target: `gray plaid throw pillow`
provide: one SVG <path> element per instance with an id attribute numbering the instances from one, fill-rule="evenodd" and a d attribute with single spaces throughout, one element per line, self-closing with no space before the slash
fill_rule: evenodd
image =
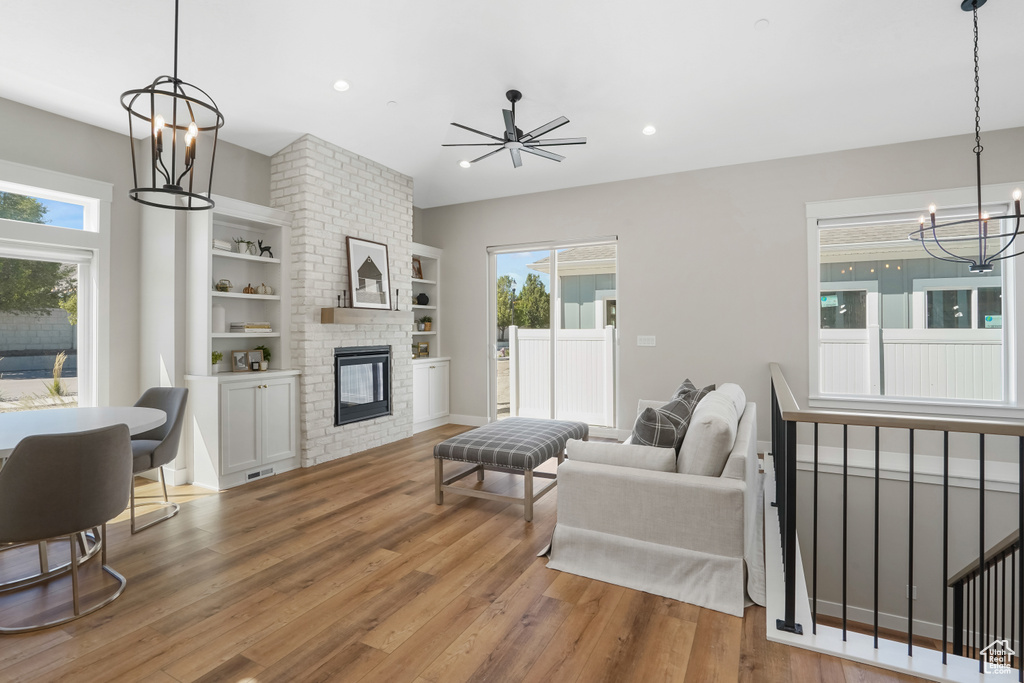
<path id="1" fill-rule="evenodd" d="M 677 448 L 677 435 L 683 427 L 682 419 L 677 415 L 661 409 L 647 408 L 637 417 L 632 434 L 632 443 L 662 448 Z M 678 442 L 681 443 L 682 437 L 678 437 Z"/>
<path id="2" fill-rule="evenodd" d="M 714 389 L 713 385 L 702 389 L 693 391 L 676 398 L 662 406 L 659 410 L 673 414 L 680 419 L 680 425 L 677 429 L 676 440 L 673 445 L 678 454 L 690 422 L 693 411 L 700 400 Z"/>

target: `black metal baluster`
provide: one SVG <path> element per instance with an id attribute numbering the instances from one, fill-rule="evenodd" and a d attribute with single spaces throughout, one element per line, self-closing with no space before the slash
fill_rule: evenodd
<path id="1" fill-rule="evenodd" d="M 777 629 L 803 635 L 802 625 L 795 622 L 797 568 L 796 563 L 796 513 L 797 505 L 796 478 L 797 422 L 786 421 L 784 441 L 785 455 L 785 498 L 779 502 L 779 509 L 785 518 L 784 549 L 785 583 L 785 619 L 777 619 Z"/>
<path id="2" fill-rule="evenodd" d="M 972 578 L 966 587 L 967 603 L 966 613 L 967 629 L 967 656 L 973 659 L 974 639 L 974 630 L 972 626 L 975 613 L 971 608 L 974 586 L 974 582 Z"/>
<path id="3" fill-rule="evenodd" d="M 909 429 L 909 476 L 908 497 L 909 509 L 908 552 L 908 594 L 907 598 L 908 606 L 908 633 L 907 638 L 908 656 L 913 657 L 913 620 L 914 578 L 914 473 L 915 466 L 914 445 L 914 429 Z"/>
<path id="4" fill-rule="evenodd" d="M 1017 618 L 1021 620 L 1018 624 L 1018 633 L 1021 641 L 1016 649 L 1019 672 L 1018 677 L 1019 681 L 1024 681 L 1024 654 L 1022 650 L 1024 646 L 1024 555 L 1021 555 L 1021 566 L 1018 570 L 1017 581 L 1017 594 L 1016 598 L 1020 601 L 1017 605 Z M 1019 441 L 1018 466 L 1018 540 L 1017 553 L 1024 553 L 1024 436 L 1020 436 Z"/>
<path id="5" fill-rule="evenodd" d="M 998 637 L 1002 639 L 1006 639 L 1006 576 L 1005 551 L 1000 558 L 1000 564 L 1001 584 L 1000 599 L 998 603 L 1001 611 L 1001 622 Z"/>
<path id="6" fill-rule="evenodd" d="M 847 525 L 848 499 L 848 425 L 843 424 L 843 498 L 842 521 L 842 618 L 842 641 L 847 641 L 847 549 L 848 529 Z"/>
<path id="7" fill-rule="evenodd" d="M 980 617 L 977 622 L 981 630 L 979 644 L 983 649 L 986 639 L 986 619 L 984 599 L 986 594 L 985 559 L 985 514 L 984 503 L 985 481 L 985 445 L 984 434 L 980 434 L 979 439 L 979 566 L 978 575 L 979 587 L 978 602 L 980 610 Z M 983 673 L 984 669 L 983 662 L 979 658 L 979 672 Z"/>
<path id="8" fill-rule="evenodd" d="M 1011 615 L 1010 620 L 1010 639 L 1011 649 L 1017 652 L 1019 648 L 1015 645 L 1016 605 L 1016 550 L 1011 550 L 1010 556 L 1011 560 L 1010 579 L 1010 589 L 1011 593 L 1010 602 Z"/>
<path id="9" fill-rule="evenodd" d="M 879 486 L 880 478 L 880 429 L 876 426 L 874 430 L 875 444 L 874 499 L 874 568 L 873 592 L 873 628 L 874 648 L 878 650 L 878 640 L 879 622 L 878 618 L 879 592 L 879 526 L 880 490 Z"/>
<path id="10" fill-rule="evenodd" d="M 954 584 L 953 588 L 954 592 L 953 596 L 954 606 L 953 631 L 953 641 L 952 654 L 959 656 L 964 656 L 964 624 L 965 604 L 966 596 L 964 590 L 964 583 L 961 581 Z"/>
<path id="11" fill-rule="evenodd" d="M 942 602 L 942 664 L 947 664 L 947 655 L 948 633 L 947 629 L 948 609 L 948 592 L 947 582 L 949 574 L 948 569 L 948 497 L 949 453 L 948 449 L 949 435 L 947 430 L 944 434 L 943 469 L 943 525 L 942 538 L 943 544 L 942 557 L 942 589 L 943 593 Z M 956 638 L 954 633 L 954 649 Z M 956 601 L 956 593 L 953 600 Z M 954 629 L 956 624 L 954 620 Z"/>
<path id="12" fill-rule="evenodd" d="M 816 634 L 817 616 L 818 556 L 818 518 L 819 452 L 819 424 L 814 422 L 813 429 L 813 547 L 812 572 L 812 633 Z"/>

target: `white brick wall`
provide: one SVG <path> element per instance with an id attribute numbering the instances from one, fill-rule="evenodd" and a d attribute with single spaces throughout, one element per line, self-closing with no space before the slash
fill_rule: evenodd
<path id="1" fill-rule="evenodd" d="M 6 351 L 43 350 L 63 350 L 75 348 L 77 329 L 69 324 L 67 312 L 59 308 L 40 315 L 29 315 L 0 312 L 0 357 Z"/>
<path id="2" fill-rule="evenodd" d="M 303 371 L 300 383 L 300 409 L 302 464 L 307 467 L 412 436 L 412 365 L 409 351 L 412 341 L 410 324 L 330 325 L 320 324 L 320 308 L 334 306 L 342 290 L 349 290 L 346 239 L 348 235 L 388 244 L 392 297 L 397 287 L 400 310 L 411 310 L 412 178 L 307 134 L 271 157 L 271 205 L 293 213 L 291 276 L 293 309 L 291 319 L 293 366 Z M 333 423 L 333 354 L 335 346 L 392 345 L 392 416 L 335 427 Z"/>

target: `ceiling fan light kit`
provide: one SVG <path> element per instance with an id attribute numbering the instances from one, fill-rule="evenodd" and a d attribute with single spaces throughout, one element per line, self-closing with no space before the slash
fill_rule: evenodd
<path id="1" fill-rule="evenodd" d="M 174 1 L 174 68 L 172 76 L 161 75 L 146 87 L 126 91 L 121 96 L 121 104 L 128 114 L 133 173 L 133 188 L 128 192 L 131 199 L 150 206 L 179 210 L 208 210 L 215 206 L 211 197 L 214 160 L 219 130 L 224 124 L 224 117 L 210 96 L 203 90 L 178 78 L 178 0 Z M 134 124 L 141 119 L 150 134 L 150 168 L 140 168 L 134 144 Z M 209 164 L 205 194 L 196 191 L 194 184 L 196 167 L 199 162 Z"/>
<path id="2" fill-rule="evenodd" d="M 586 144 L 586 137 L 543 139 L 543 136 L 568 123 L 569 119 L 562 116 L 524 134 L 516 124 L 516 103 L 522 99 L 522 93 L 517 90 L 508 90 L 505 96 L 511 104 L 511 109 L 502 109 L 506 131 L 500 137 L 454 122 L 451 125 L 488 138 L 495 142 L 471 143 L 459 143 L 443 144 L 444 147 L 494 147 L 496 148 L 472 160 L 459 162 L 461 167 L 467 168 L 471 165 L 504 150 L 508 150 L 515 168 L 522 166 L 522 152 L 560 162 L 566 157 L 543 149 L 548 147 Z"/>
<path id="3" fill-rule="evenodd" d="M 982 202 L 981 159 L 982 150 L 980 129 L 979 48 L 977 11 L 987 0 L 962 0 L 960 9 L 973 13 L 974 37 L 975 125 L 975 145 L 974 149 L 977 185 L 977 213 L 969 219 L 938 223 L 936 219 L 937 208 L 934 204 L 929 207 L 930 220 L 926 222 L 924 215 L 919 218 L 919 228 L 908 235 L 910 239 L 920 243 L 929 255 L 939 260 L 966 265 L 971 273 L 985 273 L 993 271 L 994 262 L 1021 255 L 1024 251 L 1012 252 L 1011 247 L 1019 233 L 1021 222 L 1021 189 L 1015 189 L 1012 194 L 1013 212 L 996 218 L 997 226 L 1003 220 L 1015 220 L 1013 232 L 999 228 L 989 231 L 990 216 L 984 209 Z M 964 256 L 953 251 L 956 244 L 975 244 L 977 248 L 977 257 Z M 956 226 L 975 226 L 976 234 L 961 235 Z M 940 230 L 948 234 L 939 235 Z M 1005 244 L 1000 243 L 1006 238 Z"/>

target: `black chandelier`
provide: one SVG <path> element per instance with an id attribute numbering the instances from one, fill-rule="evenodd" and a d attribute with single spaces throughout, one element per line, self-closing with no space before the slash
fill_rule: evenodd
<path id="1" fill-rule="evenodd" d="M 977 214 L 968 219 L 936 223 L 936 208 L 934 204 L 929 207 L 930 225 L 922 215 L 919 219 L 920 227 L 908 235 L 911 240 L 920 242 L 930 256 L 945 261 L 968 264 L 971 273 L 984 273 L 992 271 L 995 262 L 1020 255 L 1022 251 L 1009 251 L 1021 228 L 1021 189 L 1015 189 L 1012 194 L 1014 205 L 1014 213 L 996 218 L 997 225 L 1004 225 L 1003 220 L 1016 220 L 1012 233 L 998 228 L 990 232 L 989 227 L 990 216 L 982 207 L 981 165 L 980 104 L 979 85 L 978 10 L 987 0 L 961 0 L 961 10 L 973 12 L 974 34 L 974 60 L 976 144 L 973 151 L 976 157 L 977 191 Z M 977 257 L 973 258 L 952 252 L 956 244 L 964 244 L 970 248 L 961 250 L 973 252 L 973 244 L 977 245 Z M 964 230 L 958 226 L 976 226 L 977 234 L 963 234 Z M 946 234 L 940 237 L 940 229 Z M 1005 244 L 1000 245 L 1005 238 Z"/>
<path id="2" fill-rule="evenodd" d="M 128 113 L 130 142 L 132 151 L 133 187 L 128 193 L 131 199 L 150 206 L 180 210 L 208 210 L 215 206 L 211 197 L 214 160 L 219 129 L 224 125 L 224 118 L 212 99 L 205 91 L 178 78 L 178 0 L 175 0 L 174 29 L 174 76 L 160 76 L 147 87 L 126 91 L 121 96 L 121 104 Z M 141 181 L 136 157 L 133 123 L 136 118 L 145 121 L 150 133 L 150 169 L 143 171 Z M 194 190 L 197 159 L 209 159 L 208 179 L 205 195 Z"/>

